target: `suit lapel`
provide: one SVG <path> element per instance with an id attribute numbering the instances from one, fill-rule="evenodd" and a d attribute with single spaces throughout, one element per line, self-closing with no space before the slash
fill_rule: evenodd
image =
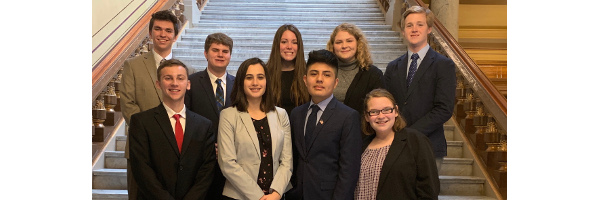
<path id="1" fill-rule="evenodd" d="M 219 116 L 219 112 L 217 107 L 216 104 L 216 100 L 211 81 L 207 71 L 207 69 L 205 69 L 200 75 L 200 84 L 205 92 L 209 99 L 209 103 L 213 110 L 216 114 L 216 116 Z"/>
<path id="2" fill-rule="evenodd" d="M 296 120 L 294 120 L 296 124 L 295 127 L 295 133 L 293 134 L 294 138 L 295 136 L 296 146 L 300 146 L 299 151 L 302 156 L 302 157 L 306 157 L 306 150 L 304 136 L 304 132 L 306 120 L 308 109 L 308 107 L 310 103 L 306 103 L 302 105 L 301 105 L 299 109 L 300 109 L 300 118 Z"/>
<path id="3" fill-rule="evenodd" d="M 151 78 L 152 84 L 154 86 L 155 90 L 156 93 L 159 98 L 159 101 L 162 102 L 162 93 L 158 87 L 156 87 L 157 76 L 157 72 L 156 63 L 154 58 L 154 54 L 151 51 L 144 54 L 144 59 L 143 61 L 145 66 L 148 73 Z"/>
<path id="4" fill-rule="evenodd" d="M 380 180 L 378 184 L 378 194 L 381 190 L 380 189 L 384 184 L 393 165 L 400 156 L 406 145 L 406 134 L 402 133 L 406 130 L 401 130 L 399 133 L 395 134 L 395 137 L 389 149 L 380 173 Z"/>
<path id="5" fill-rule="evenodd" d="M 399 85 L 400 93 L 402 94 L 406 94 L 408 89 L 407 88 L 406 80 L 407 76 L 408 65 L 407 62 L 408 54 L 404 54 L 404 56 L 399 60 L 398 65 L 399 65 L 398 69 Z M 399 99 L 395 100 L 399 102 L 404 102 L 404 100 L 397 100 Z"/>
<path id="6" fill-rule="evenodd" d="M 283 137 L 282 132 L 279 128 L 280 127 L 279 122 L 278 114 L 277 111 L 271 111 L 266 114 L 270 130 L 271 136 L 272 146 L 272 150 L 273 158 L 278 158 L 275 156 L 275 152 L 277 152 L 277 148 L 278 146 L 276 141 L 279 141 L 279 137 Z"/>
<path id="7" fill-rule="evenodd" d="M 182 146 L 181 155 L 184 155 L 194 135 L 198 125 L 197 123 L 193 123 L 195 122 L 194 117 L 196 117 L 190 113 L 192 112 L 188 109 L 186 109 L 186 122 L 184 134 L 184 138 Z"/>
<path id="8" fill-rule="evenodd" d="M 429 47 L 429 49 L 425 56 L 418 67 L 417 71 L 414 76 L 411 84 L 408 89 L 407 97 L 413 92 L 418 84 L 419 81 L 431 66 L 433 63 L 434 58 L 434 54 L 432 53 L 433 49 Z"/>
<path id="9" fill-rule="evenodd" d="M 256 131 L 254 125 L 250 116 L 247 112 L 241 112 L 236 110 L 238 113 L 238 115 L 241 119 L 246 129 L 246 132 L 250 137 L 255 148 L 257 157 L 260 158 L 260 147 L 258 144 L 258 139 Z"/>
<path id="10" fill-rule="evenodd" d="M 307 153 L 309 152 L 314 142 L 319 135 L 322 129 L 327 123 L 327 122 L 331 116 L 332 116 L 335 111 L 335 107 L 337 106 L 338 101 L 334 96 L 328 104 L 326 108 L 323 112 L 320 119 L 317 120 L 317 124 L 314 130 L 313 135 L 309 144 L 310 144 L 307 149 Z"/>
<path id="11" fill-rule="evenodd" d="M 167 139 L 168 142 L 171 146 L 174 152 L 178 157 L 179 155 L 179 149 L 177 145 L 176 139 L 171 125 L 170 120 L 165 108 L 161 103 L 157 108 L 155 114 L 155 119 L 157 123 L 161 128 L 163 133 Z"/>
<path id="12" fill-rule="evenodd" d="M 227 74 L 226 94 L 225 105 L 225 107 L 229 107 L 230 106 L 232 102 L 231 93 L 232 92 L 235 79 L 235 77 L 231 75 Z M 216 99 L 215 100 L 216 102 Z"/>

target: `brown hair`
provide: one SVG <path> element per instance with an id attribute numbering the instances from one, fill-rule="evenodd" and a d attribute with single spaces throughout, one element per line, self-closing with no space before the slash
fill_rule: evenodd
<path id="1" fill-rule="evenodd" d="M 275 105 L 273 101 L 272 95 L 269 89 L 271 82 L 271 80 L 268 75 L 267 69 L 265 64 L 260 58 L 255 57 L 243 61 L 237 71 L 236 77 L 234 83 L 233 90 L 231 94 L 232 106 L 236 107 L 238 111 L 247 112 L 248 103 L 244 89 L 244 81 L 247 72 L 250 65 L 260 64 L 265 72 L 266 84 L 265 92 L 262 96 L 262 99 L 260 105 L 260 110 L 264 112 L 275 111 Z"/>
<path id="2" fill-rule="evenodd" d="M 177 36 L 179 32 L 179 25 L 177 17 L 170 11 L 166 10 L 161 10 L 163 11 L 159 11 L 153 14 L 149 23 L 149 32 L 152 32 L 153 27 L 154 23 L 155 20 L 166 21 L 168 21 L 172 23 L 174 28 L 174 37 L 178 37 Z"/>
<path id="3" fill-rule="evenodd" d="M 188 68 L 184 63 L 179 60 L 175 59 L 170 59 L 162 62 L 157 69 L 157 79 L 161 80 L 160 74 L 161 76 L 161 70 L 166 67 L 177 66 L 182 66 L 186 71 L 186 75 L 190 74 L 189 73 Z"/>
<path id="4" fill-rule="evenodd" d="M 297 53 L 295 60 L 294 71 L 294 76 L 290 92 L 290 97 L 296 107 L 309 101 L 310 97 L 303 81 L 303 77 L 306 73 L 306 64 L 304 56 L 303 42 L 301 34 L 295 26 L 291 24 L 285 24 L 278 28 L 275 34 L 269 59 L 266 65 L 269 71 L 271 77 L 272 83 L 270 87 L 276 104 L 281 106 L 281 81 L 282 60 L 280 50 L 280 44 L 283 33 L 288 30 L 294 33 L 297 39 L 298 46 Z"/>
<path id="5" fill-rule="evenodd" d="M 231 53 L 232 54 L 233 41 L 230 37 L 223 33 L 215 33 L 208 35 L 205 41 L 204 48 L 206 53 L 207 52 L 208 52 L 210 48 L 210 47 L 213 43 L 220 44 L 227 46 L 228 46 Z"/>
<path id="6" fill-rule="evenodd" d="M 330 39 L 327 44 L 327 49 L 332 52 L 334 52 L 334 44 L 336 35 L 341 31 L 345 31 L 354 36 L 357 42 L 357 51 L 355 56 L 358 61 L 359 67 L 363 70 L 368 70 L 369 66 L 373 64 L 373 63 L 368 42 L 365 36 L 360 28 L 353 24 L 347 23 L 343 23 L 338 25 L 330 35 Z"/>
<path id="7" fill-rule="evenodd" d="M 394 99 L 393 95 L 384 89 L 379 88 L 373 90 L 367 94 L 364 100 L 364 111 L 362 114 L 363 116 L 361 122 L 361 126 L 362 130 L 365 135 L 370 135 L 375 134 L 375 130 L 371 127 L 369 122 L 367 121 L 367 117 L 370 117 L 368 113 L 368 103 L 371 98 L 378 97 L 383 97 L 387 98 L 391 101 L 394 106 L 393 110 L 399 114 L 395 119 L 395 122 L 392 128 L 395 133 L 403 129 L 407 125 L 403 118 L 399 112 L 396 102 Z"/>

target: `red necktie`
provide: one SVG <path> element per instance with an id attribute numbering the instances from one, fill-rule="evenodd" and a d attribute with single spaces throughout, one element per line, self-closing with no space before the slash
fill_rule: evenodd
<path id="1" fill-rule="evenodd" d="M 182 116 L 178 114 L 176 114 L 173 116 L 176 120 L 175 129 L 175 135 L 177 143 L 179 150 L 180 154 L 181 153 L 183 138 L 183 129 L 181 124 L 179 120 L 179 118 Z"/>

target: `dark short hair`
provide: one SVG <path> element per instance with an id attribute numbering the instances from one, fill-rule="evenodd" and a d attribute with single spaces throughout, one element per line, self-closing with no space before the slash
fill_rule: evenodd
<path id="1" fill-rule="evenodd" d="M 248 107 L 248 103 L 244 89 L 244 80 L 246 76 L 249 66 L 257 64 L 260 64 L 265 72 L 266 83 L 265 92 L 262 96 L 260 107 L 261 111 L 266 112 L 275 110 L 275 106 L 274 99 L 269 88 L 271 83 L 270 76 L 267 74 L 268 72 L 266 65 L 260 58 L 255 57 L 243 61 L 237 71 L 235 80 L 233 84 L 233 90 L 231 94 L 232 106 L 236 107 L 238 111 L 247 112 Z"/>
<path id="2" fill-rule="evenodd" d="M 171 60 L 166 60 L 162 62 L 159 66 L 157 70 L 157 79 L 160 80 L 161 75 L 160 73 L 162 69 L 166 67 L 177 66 L 183 66 L 186 71 L 186 75 L 189 74 L 188 68 L 184 63 L 179 60 L 175 59 L 169 59 Z"/>
<path id="3" fill-rule="evenodd" d="M 213 43 L 220 44 L 224 45 L 229 47 L 230 53 L 232 53 L 233 41 L 230 37 L 223 33 L 214 33 L 209 35 L 208 35 L 205 41 L 204 48 L 206 53 L 207 52 L 208 52 L 210 47 Z"/>
<path id="4" fill-rule="evenodd" d="M 149 31 L 151 32 L 153 28 L 154 22 L 155 20 L 168 21 L 172 22 L 173 24 L 175 37 L 177 37 L 177 36 L 179 32 L 179 26 L 177 17 L 170 11 L 166 10 L 161 10 L 163 11 L 159 11 L 153 14 L 149 23 Z"/>
<path id="5" fill-rule="evenodd" d="M 327 50 L 323 49 L 319 50 L 315 50 L 311 51 L 308 55 L 307 68 L 307 73 L 312 65 L 315 63 L 324 63 L 328 65 L 333 68 L 334 68 L 335 73 L 335 77 L 337 77 L 338 60 L 335 54 Z"/>

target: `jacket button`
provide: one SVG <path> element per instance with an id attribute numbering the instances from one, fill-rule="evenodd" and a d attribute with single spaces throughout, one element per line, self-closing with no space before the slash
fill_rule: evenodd
<path id="1" fill-rule="evenodd" d="M 407 102 L 404 102 L 404 105 L 407 105 Z"/>
<path id="2" fill-rule="evenodd" d="M 183 170 L 183 166 L 179 166 L 179 170 Z"/>

